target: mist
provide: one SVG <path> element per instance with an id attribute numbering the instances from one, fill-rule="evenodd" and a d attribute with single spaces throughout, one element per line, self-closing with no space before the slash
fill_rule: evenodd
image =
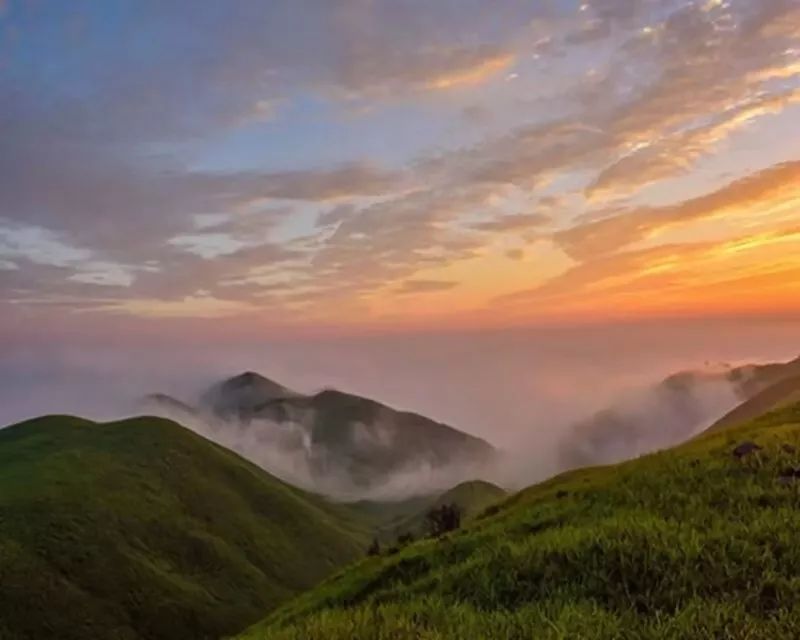
<path id="1" fill-rule="evenodd" d="M 37 341 L 5 340 L 0 362 L 0 424 L 5 425 L 42 414 L 69 413 L 104 421 L 142 412 L 139 400 L 148 393 L 164 392 L 187 400 L 217 380 L 250 369 L 305 394 L 327 386 L 369 397 L 393 407 L 414 411 L 487 440 L 507 456 L 498 469 L 474 471 L 511 489 L 542 480 L 572 465 L 564 455 L 565 443 L 582 436 L 586 459 L 601 461 L 629 458 L 685 439 L 736 405 L 735 393 L 715 383 L 700 391 L 699 413 L 691 415 L 660 408 L 651 388 L 665 377 L 678 371 L 747 363 L 790 360 L 800 354 L 800 324 L 794 320 L 744 320 L 730 321 L 668 321 L 466 332 L 301 337 L 273 336 L 258 340 L 205 344 L 195 336 L 156 341 L 143 338 L 120 344 L 84 336 L 68 341 L 54 337 Z M 301 439 L 283 426 L 261 442 L 237 441 L 230 434 L 223 439 L 205 424 L 188 424 L 193 429 L 236 450 L 281 478 L 319 491 L 319 484 L 307 476 Z M 589 434 L 576 433 L 575 424 L 614 403 L 624 407 L 645 426 L 632 438 L 610 438 L 597 445 Z M 424 465 L 406 470 L 368 498 L 387 498 L 412 494 L 424 486 L 442 485 L 469 474 L 471 470 L 434 470 Z M 350 495 L 347 485 L 329 477 L 330 494 Z"/>
<path id="2" fill-rule="evenodd" d="M 311 445 L 309 426 L 315 421 L 314 411 L 309 411 L 301 421 L 277 422 L 268 419 L 254 418 L 244 422 L 231 417 L 221 418 L 201 409 L 190 412 L 172 409 L 161 403 L 145 400 L 141 405 L 143 412 L 174 420 L 206 438 L 236 452 L 280 479 L 294 486 L 329 497 L 337 501 L 350 502 L 362 500 L 389 501 L 401 500 L 443 492 L 464 481 L 479 478 L 498 478 L 498 471 L 492 461 L 477 462 L 470 459 L 458 459 L 445 463 L 439 463 L 429 458 L 416 458 L 367 484 L 356 482 L 350 473 L 342 466 L 335 453 L 322 444 Z M 365 452 L 373 450 L 377 456 L 393 444 L 394 434 L 390 424 L 385 424 L 379 419 L 376 424 L 355 424 L 359 444 Z"/>

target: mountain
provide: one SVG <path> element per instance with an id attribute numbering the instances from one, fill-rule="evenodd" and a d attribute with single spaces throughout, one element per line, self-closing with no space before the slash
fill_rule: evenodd
<path id="1" fill-rule="evenodd" d="M 0 429 L 0 636 L 3 640 L 74 639 L 169 640 L 215 638 L 241 630 L 286 599 L 311 586 L 341 566 L 362 555 L 369 535 L 352 513 L 283 483 L 235 454 L 170 421 L 148 417 L 103 424 L 68 416 L 50 416 Z"/>
<path id="2" fill-rule="evenodd" d="M 181 424 L 186 421 L 192 421 L 198 419 L 199 415 L 197 409 L 171 396 L 161 393 L 153 393 L 144 398 L 142 404 L 144 408 L 169 413 L 171 417 Z"/>
<path id="3" fill-rule="evenodd" d="M 499 486 L 485 481 L 476 480 L 462 483 L 442 494 L 434 502 L 433 507 L 449 504 L 455 504 L 459 506 L 463 514 L 469 516 L 476 515 L 507 497 L 507 492 Z"/>
<path id="4" fill-rule="evenodd" d="M 214 385 L 203 394 L 200 400 L 200 407 L 209 410 L 220 418 L 234 418 L 244 421 L 249 420 L 257 415 L 260 408 L 265 404 L 278 399 L 294 397 L 299 395 L 282 385 L 254 372 L 249 371 L 218 383 Z"/>
<path id="5" fill-rule="evenodd" d="M 717 430 L 740 424 L 759 417 L 771 411 L 800 402 L 800 375 L 782 380 L 766 388 L 728 413 L 710 427 L 709 431 Z"/>
<path id="6" fill-rule="evenodd" d="M 681 446 L 617 465 L 572 471 L 518 493 L 458 531 L 437 539 L 428 539 L 362 561 L 287 604 L 240 636 L 240 640 L 409 640 L 422 637 L 449 640 L 468 638 L 584 638 L 592 640 L 686 638 L 746 638 L 760 640 L 798 637 L 797 604 L 800 599 L 800 548 L 795 540 L 800 521 L 800 405 L 794 405 L 743 425 L 703 435 Z"/>
<path id="7" fill-rule="evenodd" d="M 574 425 L 569 431 L 562 444 L 560 454 L 562 466 L 568 468 L 616 462 L 680 443 L 700 432 L 740 404 L 748 400 L 781 381 L 800 375 L 800 358 L 790 362 L 736 367 L 726 367 L 705 371 L 686 371 L 670 376 L 654 386 L 629 395 L 607 408 Z"/>
<path id="8" fill-rule="evenodd" d="M 198 426 L 205 435 L 237 451 L 289 482 L 344 499 L 373 498 L 400 498 L 433 493 L 478 475 L 494 461 L 495 451 L 487 442 L 416 413 L 398 410 L 368 398 L 331 389 L 309 395 L 301 394 L 253 372 L 248 372 L 218 383 L 201 395 L 194 413 L 206 423 Z M 170 416 L 176 401 L 170 400 L 162 404 L 163 414 Z"/>

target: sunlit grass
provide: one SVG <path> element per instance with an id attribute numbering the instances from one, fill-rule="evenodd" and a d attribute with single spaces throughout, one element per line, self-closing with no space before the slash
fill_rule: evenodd
<path id="1" fill-rule="evenodd" d="M 375 640 L 493 638 L 731 638 L 766 639 L 800 637 L 800 481 L 787 477 L 788 470 L 800 465 L 800 406 L 793 406 L 738 428 L 706 435 L 678 448 L 619 465 L 575 471 L 519 493 L 465 529 L 446 538 L 416 543 L 396 554 L 365 560 L 287 605 L 243 637 L 282 640 Z M 763 448 L 739 460 L 731 453 L 735 446 L 751 439 Z"/>

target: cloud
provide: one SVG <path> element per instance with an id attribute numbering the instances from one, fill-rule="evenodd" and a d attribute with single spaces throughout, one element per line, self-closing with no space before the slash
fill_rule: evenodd
<path id="1" fill-rule="evenodd" d="M 580 225 L 555 234 L 556 243 L 572 257 L 581 261 L 600 255 L 617 251 L 667 228 L 702 219 L 734 215 L 748 215 L 754 208 L 767 206 L 770 202 L 790 202 L 800 199 L 800 162 L 788 162 L 738 180 L 712 193 L 665 207 L 630 210 L 607 218 Z"/>
<path id="2" fill-rule="evenodd" d="M 410 51 L 391 48 L 376 48 L 368 52 L 356 46 L 338 75 L 343 95 L 349 99 L 354 99 L 398 97 L 410 92 L 447 91 L 481 84 L 509 68 L 514 63 L 515 55 L 490 46 L 466 47 L 445 47 L 437 46 Z"/>
<path id="3" fill-rule="evenodd" d="M 660 180 L 688 172 L 699 159 L 712 153 L 720 143 L 737 131 L 763 116 L 779 113 L 792 104 L 800 103 L 800 88 L 775 95 L 762 95 L 748 102 L 734 106 L 717 116 L 712 116 L 709 123 L 672 134 L 651 143 L 645 143 L 603 170 L 586 190 L 587 197 L 591 199 L 606 199 L 630 192 Z"/>
<path id="4" fill-rule="evenodd" d="M 365 164 L 350 164 L 332 169 L 318 170 L 301 170 L 261 174 L 257 173 L 247 173 L 228 175 L 196 176 L 201 181 L 205 179 L 218 182 L 220 190 L 239 191 L 238 199 L 244 202 L 258 200 L 280 199 L 286 200 L 326 201 L 349 198 L 356 196 L 385 195 L 398 189 L 404 181 L 401 174 Z"/>
<path id="5" fill-rule="evenodd" d="M 473 51 L 466 56 L 461 52 L 454 52 L 449 55 L 448 65 L 438 73 L 431 73 L 425 83 L 425 88 L 437 90 L 444 90 L 480 84 L 509 67 L 515 61 L 515 56 L 510 54 L 497 52 L 489 55 L 485 52 Z"/>
<path id="6" fill-rule="evenodd" d="M 742 234 L 725 240 L 663 244 L 658 246 L 601 255 L 578 264 L 538 286 L 499 297 L 494 302 L 493 309 L 503 308 L 507 313 L 528 315 L 534 313 L 544 316 L 558 314 L 615 317 L 630 314 L 725 314 L 774 311 L 798 312 L 800 303 L 800 230 L 795 223 L 765 232 Z"/>
<path id="7" fill-rule="evenodd" d="M 722 3 L 618 0 L 589 4 L 584 12 L 566 3 L 507 2 L 501 11 L 487 3 L 354 0 L 299 3 L 280 0 L 227 10 L 217 6 L 141 2 L 130 30 L 105 32 L 102 19 L 90 20 L 80 48 L 66 30 L 67 16 L 54 4 L 34 15 L 26 4 L 10 18 L 26 18 L 25 46 L 49 61 L 0 78 L 0 116 L 5 138 L 0 150 L 0 255 L 3 279 L 18 302 L 71 301 L 82 308 L 123 300 L 176 302 L 206 298 L 270 309 L 306 307 L 310 315 L 355 308 L 361 318 L 394 283 L 422 281 L 458 282 L 465 291 L 493 256 L 520 260 L 519 235 L 535 240 L 518 272 L 536 263 L 529 289 L 547 278 L 568 287 L 551 273 L 570 259 L 587 262 L 654 242 L 687 224 L 740 215 L 748 207 L 795 198 L 793 163 L 745 178 L 719 193 L 665 206 L 650 203 L 644 187 L 683 176 L 717 154 L 748 125 L 779 116 L 797 102 L 799 11 L 791 0 Z M 513 71 L 516 81 L 476 89 Z M 134 46 L 133 34 L 150 42 L 146 52 Z M 368 109 L 354 116 L 351 100 Z M 360 144 L 373 151 L 357 159 Z M 757 162 L 771 162 L 767 149 Z M 147 305 L 129 306 L 137 314 Z"/>
<path id="8" fill-rule="evenodd" d="M 445 291 L 457 287 L 459 283 L 450 281 L 426 280 L 419 279 L 415 280 L 406 280 L 397 288 L 397 292 L 401 294 L 408 294 L 425 293 Z"/>
<path id="9" fill-rule="evenodd" d="M 558 175 L 574 171 L 597 172 L 586 193 L 594 198 L 628 195 L 658 179 L 680 175 L 749 122 L 766 115 L 778 113 L 797 101 L 796 88 L 778 88 L 765 84 L 772 78 L 793 78 L 796 74 L 795 34 L 800 24 L 800 14 L 792 3 L 778 0 L 732 7 L 729 2 L 710 12 L 695 4 L 686 3 L 652 26 L 644 39 L 641 31 L 629 32 L 605 69 L 567 91 L 561 100 L 574 106 L 565 116 L 518 127 L 509 134 L 430 159 L 424 168 L 460 182 L 487 182 L 535 189 Z M 627 11 L 607 11 L 604 20 L 615 20 Z"/>
<path id="10" fill-rule="evenodd" d="M 539 228 L 552 222 L 552 218 L 548 215 L 539 213 L 531 213 L 529 214 L 511 214 L 480 222 L 471 225 L 473 229 L 490 232 L 508 232 L 521 231 Z"/>

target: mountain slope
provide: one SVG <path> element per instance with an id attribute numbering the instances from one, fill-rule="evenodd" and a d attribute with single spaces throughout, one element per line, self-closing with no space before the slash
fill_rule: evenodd
<path id="1" fill-rule="evenodd" d="M 743 403 L 724 416 L 708 429 L 710 431 L 727 428 L 752 420 L 777 409 L 800 402 L 800 376 L 785 379 L 770 386 Z"/>
<path id="2" fill-rule="evenodd" d="M 196 415 L 206 420 L 208 435 L 296 485 L 307 487 L 344 499 L 399 499 L 422 493 L 434 493 L 477 475 L 494 460 L 495 450 L 485 441 L 416 413 L 398 410 L 368 398 L 331 389 L 308 395 L 299 394 L 258 374 L 249 372 L 216 384 L 200 398 Z M 170 416 L 177 402 L 170 399 L 162 404 L 164 414 Z"/>
<path id="3" fill-rule="evenodd" d="M 609 407 L 577 423 L 568 433 L 562 444 L 560 453 L 563 467 L 569 468 L 617 462 L 686 441 L 739 405 L 779 382 L 800 375 L 800 357 L 790 362 L 761 365 L 749 365 L 711 370 L 681 372 L 668 377 L 657 384 L 621 399 Z"/>
<path id="4" fill-rule="evenodd" d="M 517 494 L 500 505 L 497 513 L 480 519 L 444 539 L 420 541 L 395 554 L 366 559 L 290 603 L 240 637 L 250 640 L 386 640 L 487 638 L 604 639 L 721 638 L 767 640 L 798 637 L 800 630 L 800 547 L 795 543 L 800 515 L 800 407 L 794 405 L 742 426 L 705 435 L 677 448 L 614 466 L 591 468 L 570 472 Z"/>
<path id="5" fill-rule="evenodd" d="M 137 418 L 103 425 L 73 417 L 51 416 L 0 429 L 0 639 L 17 640 L 46 638 L 151 640 L 215 638 L 238 631 L 295 593 L 308 588 L 336 568 L 362 554 L 366 533 L 346 519 L 344 512 L 311 495 L 286 485 L 239 457 L 170 421 L 156 418 Z"/>

